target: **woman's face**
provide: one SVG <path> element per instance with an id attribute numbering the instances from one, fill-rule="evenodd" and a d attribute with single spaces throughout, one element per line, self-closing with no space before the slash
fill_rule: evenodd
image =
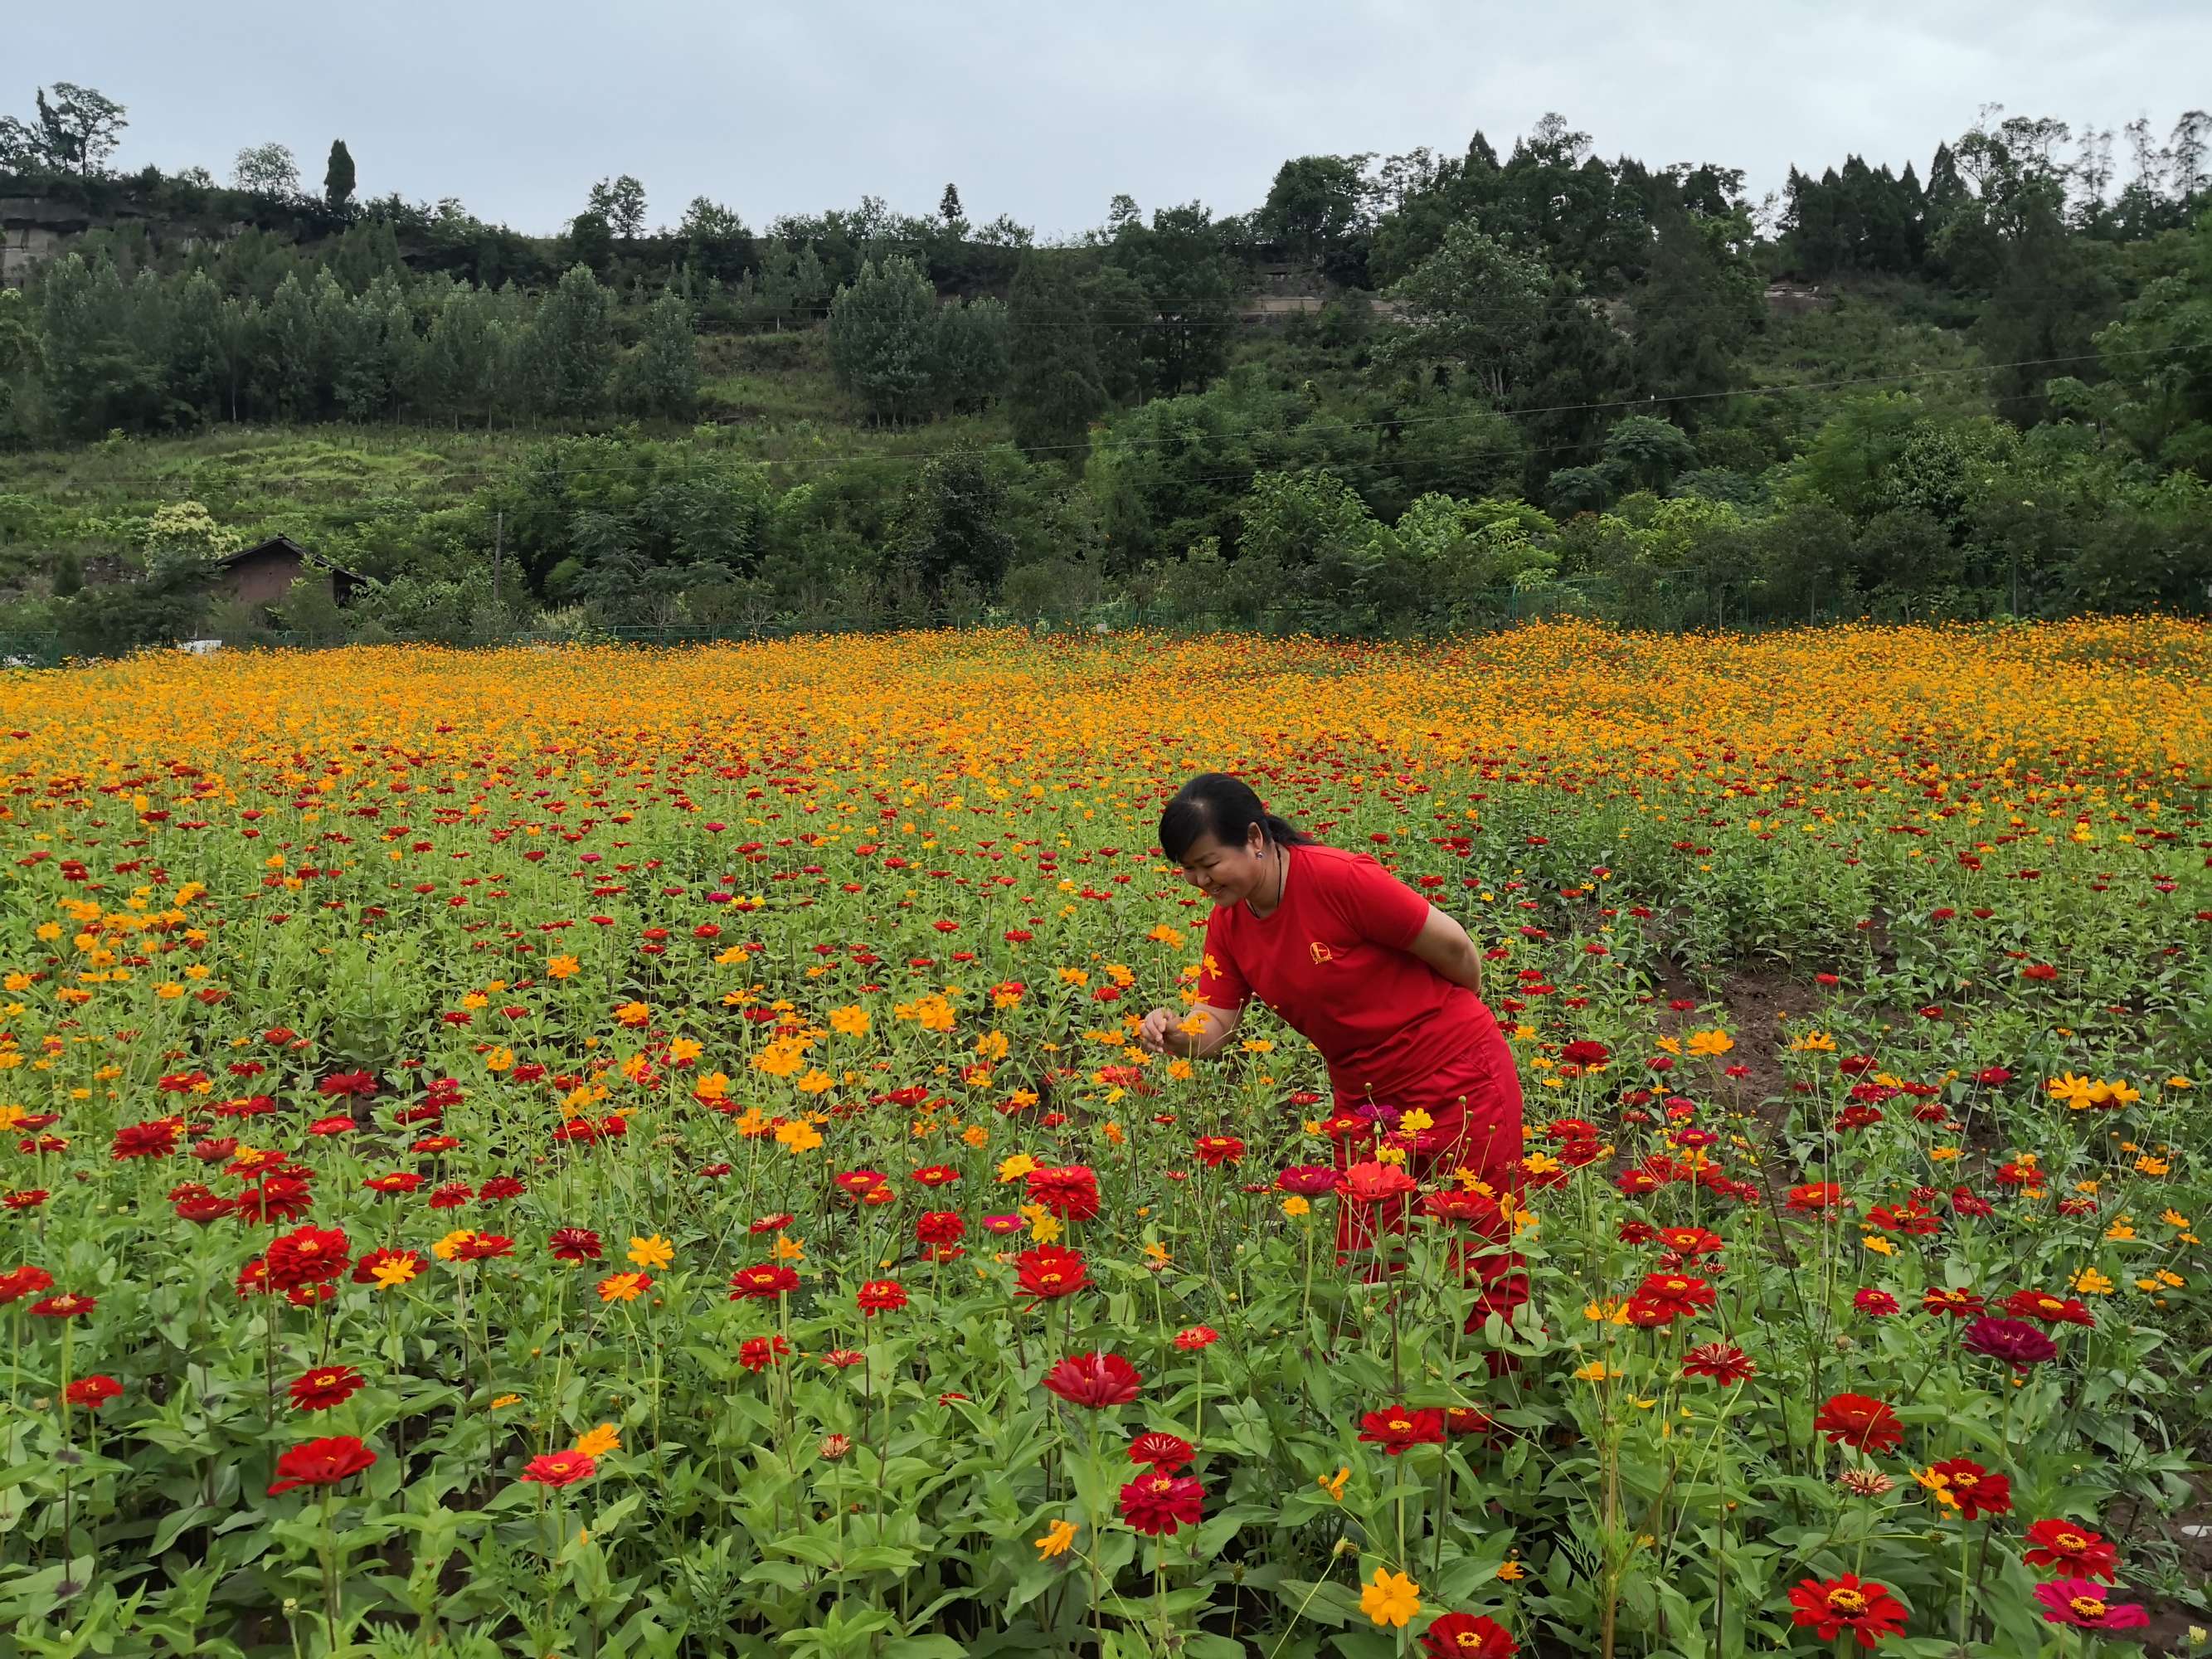
<path id="1" fill-rule="evenodd" d="M 1271 882 L 1278 857 L 1277 850 L 1267 843 L 1260 827 L 1250 827 L 1244 845 L 1225 845 L 1211 831 L 1205 832 L 1189 847 L 1181 862 L 1182 878 L 1218 904 L 1231 904 L 1249 899 Z"/>

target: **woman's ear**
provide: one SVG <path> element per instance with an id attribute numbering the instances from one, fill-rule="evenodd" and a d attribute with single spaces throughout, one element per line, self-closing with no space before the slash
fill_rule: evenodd
<path id="1" fill-rule="evenodd" d="M 1249 855 L 1256 858 L 1265 856 L 1268 849 L 1268 840 L 1266 830 L 1261 824 L 1255 823 L 1248 827 L 1245 848 Z"/>

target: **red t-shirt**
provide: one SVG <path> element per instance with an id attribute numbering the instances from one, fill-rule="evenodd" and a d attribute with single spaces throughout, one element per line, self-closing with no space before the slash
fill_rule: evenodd
<path id="1" fill-rule="evenodd" d="M 1243 903 L 1217 907 L 1208 919 L 1199 1000 L 1224 1010 L 1238 1009 L 1254 995 L 1315 1044 L 1326 1060 L 1339 1101 L 1424 1109 L 1442 1122 L 1463 1103 L 1479 1113 L 1495 1088 L 1494 1049 L 1503 1040 L 1489 1009 L 1471 992 L 1445 979 L 1409 951 L 1430 914 L 1430 902 L 1364 854 L 1318 845 L 1291 847 L 1283 901 L 1268 916 L 1256 918 Z"/>

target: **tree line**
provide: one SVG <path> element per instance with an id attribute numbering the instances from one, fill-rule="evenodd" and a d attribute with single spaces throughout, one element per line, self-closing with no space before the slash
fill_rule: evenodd
<path id="1" fill-rule="evenodd" d="M 562 236 L 531 245 L 558 270 L 480 282 L 423 240 L 459 210 L 398 211 L 325 186 L 287 210 L 331 216 L 316 235 L 257 228 L 218 246 L 157 246 L 139 229 L 97 231 L 0 307 L 0 430 L 22 441 L 246 419 L 645 425 L 545 439 L 435 527 L 332 526 L 328 551 L 380 581 L 348 626 L 454 634 L 491 628 L 485 561 L 497 525 L 523 578 L 496 610 L 596 626 L 863 626 L 988 614 L 1071 617 L 1109 603 L 1196 620 L 1373 632 L 1473 626 L 1500 605 L 1589 605 L 1645 623 L 2202 605 L 2212 562 L 2212 240 L 2200 114 L 2185 115 L 2163 144 L 2131 128 L 2132 177 L 2117 183 L 2107 136 L 1991 114 L 1916 175 L 1847 163 L 1758 204 L 1734 168 L 1609 161 L 1555 115 L 1499 153 L 1478 132 L 1462 154 L 1295 157 L 1248 215 L 1115 199 L 1100 228 L 1048 247 L 1007 222 L 975 228 L 951 185 L 933 216 L 894 215 L 878 201 L 752 231 L 703 198 L 658 233 L 637 179 L 603 180 Z M 759 467 L 681 428 L 702 406 L 701 337 L 818 325 L 831 368 L 867 421 L 907 427 L 962 415 L 968 442 Z M 1329 296 L 1325 310 L 1264 334 L 1238 329 L 1237 309 L 1262 269 L 1286 271 Z M 25 595 L 18 622 L 100 609 L 90 589 Z M 1773 284 L 1824 291 L 1802 317 L 1770 307 Z M 255 189 L 300 190 L 264 155 Z"/>

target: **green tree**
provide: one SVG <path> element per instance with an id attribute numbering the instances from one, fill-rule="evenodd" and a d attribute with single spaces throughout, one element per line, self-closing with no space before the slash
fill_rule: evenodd
<path id="1" fill-rule="evenodd" d="M 1371 155 L 1310 155 L 1283 162 L 1255 218 L 1260 234 L 1302 258 L 1313 262 L 1341 251 L 1371 230 L 1376 188 L 1366 177 Z"/>
<path id="2" fill-rule="evenodd" d="M 852 283 L 837 290 L 828 323 L 831 362 L 841 383 L 861 398 L 874 419 L 903 420 L 924 412 L 931 398 L 933 358 L 936 344 L 936 294 L 918 264 L 896 254 L 880 264 L 866 261 Z"/>
<path id="3" fill-rule="evenodd" d="M 1409 327 L 1384 350 L 1387 361 L 1448 365 L 1466 374 L 1492 398 L 1501 398 L 1527 375 L 1552 278 L 1539 260 L 1517 254 L 1469 222 L 1453 225 L 1440 248 L 1390 291 L 1390 297 L 1406 307 Z"/>
<path id="4" fill-rule="evenodd" d="M 1089 425 L 1107 406 L 1088 305 L 1082 288 L 1064 254 L 1032 251 L 1018 265 L 1008 302 L 1010 371 L 1008 404 L 1015 442 L 1034 456 L 1048 451 L 1075 469 L 1087 451 Z"/>
<path id="5" fill-rule="evenodd" d="M 726 283 L 736 281 L 754 262 L 754 241 L 739 215 L 702 195 L 693 199 L 686 210 L 678 232 L 685 240 L 689 261 L 703 275 Z"/>
<path id="6" fill-rule="evenodd" d="M 106 159 L 119 144 L 121 132 L 128 125 L 124 106 L 89 88 L 58 81 L 50 89 L 40 88 L 35 95 L 36 125 L 27 125 L 13 118 L 0 118 L 0 171 L 73 173 L 86 179 L 104 173 Z"/>
<path id="7" fill-rule="evenodd" d="M 70 435 L 91 439 L 115 428 L 143 428 L 155 422 L 163 407 L 160 370 L 133 339 L 131 300 L 112 264 L 104 261 L 94 268 L 73 252 L 52 263 L 40 274 L 40 350 L 46 401 L 61 428 Z"/>
<path id="8" fill-rule="evenodd" d="M 1181 207 L 1155 210 L 1149 228 L 1127 216 L 1118 221 L 1106 258 L 1141 284 L 1152 313 L 1143 344 L 1146 382 L 1153 392 L 1170 395 L 1202 385 L 1225 368 L 1236 281 L 1218 228 L 1206 208 L 1194 202 Z"/>
<path id="9" fill-rule="evenodd" d="M 986 297 L 942 305 L 937 309 L 930 372 L 933 388 L 940 405 L 962 413 L 979 410 L 1005 388 L 1009 366 L 1008 307 L 997 300 Z"/>
<path id="10" fill-rule="evenodd" d="M 615 343 L 607 292 L 589 268 L 580 264 L 568 270 L 553 292 L 542 301 L 528 325 L 522 351 L 537 405 L 552 414 L 574 417 L 592 413 L 604 403 Z"/>
<path id="11" fill-rule="evenodd" d="M 428 401 L 441 413 L 450 416 L 457 427 L 465 417 L 472 420 L 480 414 L 487 428 L 491 423 L 507 341 L 489 298 L 474 289 L 464 286 L 453 289 L 432 321 L 426 345 L 423 371 Z"/>
<path id="12" fill-rule="evenodd" d="M 1604 460 L 1629 487 L 1664 491 L 1678 474 L 1696 465 L 1698 456 L 1696 447 L 1687 434 L 1669 421 L 1646 416 L 1631 416 L 1615 422 L 1607 432 L 1603 447 Z"/>
<path id="13" fill-rule="evenodd" d="M 964 222 L 964 218 L 960 196 L 955 184 L 948 182 L 940 198 L 938 211 L 939 219 L 948 227 Z"/>
<path id="14" fill-rule="evenodd" d="M 289 200 L 299 195 L 301 179 L 296 160 L 288 147 L 271 142 L 240 149 L 234 161 L 233 181 L 236 187 L 251 193 L 278 200 Z"/>
<path id="15" fill-rule="evenodd" d="M 587 202 L 587 212 L 597 215 L 626 243 L 635 242 L 644 229 L 647 200 L 642 183 L 632 175 L 623 174 L 611 180 L 601 180 L 592 187 Z"/>
<path id="16" fill-rule="evenodd" d="M 914 476 L 900 503 L 893 526 L 892 542 L 896 556 L 913 568 L 933 593 L 941 595 L 958 583 L 987 595 L 997 592 L 1018 544 L 1006 522 L 1010 503 L 1006 482 L 988 457 L 973 447 L 963 445 L 929 458 Z"/>
<path id="17" fill-rule="evenodd" d="M 1650 257 L 1649 275 L 1633 295 L 1634 340 L 1633 358 L 1638 390 L 1647 396 L 1707 401 L 1739 383 L 1741 356 L 1765 319 L 1764 283 L 1750 256 L 1755 238 L 1747 216 L 1740 210 L 1720 218 L 1701 217 L 1676 204 L 1660 213 Z M 1691 425 L 1709 411 L 1706 401 L 1685 401 L 1678 413 Z"/>
<path id="18" fill-rule="evenodd" d="M 2212 210 L 2206 210 L 2190 233 L 2173 244 L 2172 269 L 2154 278 L 2094 340 L 2113 392 L 2112 418 L 2142 454 L 2171 466 L 2186 467 L 2212 479 Z"/>
<path id="19" fill-rule="evenodd" d="M 349 213 L 356 185 L 356 173 L 354 161 L 344 141 L 339 138 L 333 140 L 329 155 L 324 183 L 324 199 L 326 206 L 334 213 Z"/>
<path id="20" fill-rule="evenodd" d="M 619 380 L 621 402 L 625 409 L 637 414 L 687 422 L 696 415 L 700 380 L 696 336 L 690 307 L 678 295 L 666 293 L 646 308 L 641 340 L 635 352 L 624 362 Z"/>

